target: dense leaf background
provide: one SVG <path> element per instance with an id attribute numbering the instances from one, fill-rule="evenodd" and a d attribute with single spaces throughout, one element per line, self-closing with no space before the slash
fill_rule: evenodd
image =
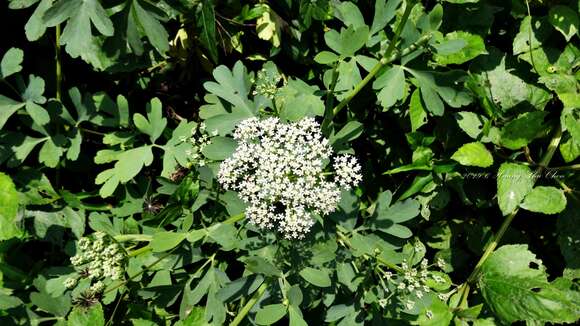
<path id="1" fill-rule="evenodd" d="M 0 325 L 9 325 L 357 325 L 483 325 L 576 323 L 580 318 L 580 48 L 580 3 L 576 0 L 347 0 L 220 1 L 214 0 L 8 0 L 0 5 L 3 38 L 0 54 Z M 320 219 L 304 241 L 288 241 L 277 232 L 260 230 L 243 219 L 245 204 L 235 192 L 223 190 L 215 178 L 221 162 L 237 148 L 231 132 L 245 118 L 271 116 L 290 122 L 315 116 L 335 152 L 353 154 L 363 166 L 363 181 L 355 190 L 343 192 L 338 210 Z M 125 261 L 122 280 L 103 279 L 103 290 L 90 293 L 86 272 L 73 269 L 70 258 L 81 251 L 79 239 L 101 234 L 122 247 Z M 72 288 L 64 285 L 71 276 L 79 281 Z M 412 286 L 400 284 L 416 278 Z"/>

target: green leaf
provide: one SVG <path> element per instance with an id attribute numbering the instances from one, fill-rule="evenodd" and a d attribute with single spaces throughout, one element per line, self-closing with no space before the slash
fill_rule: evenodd
<path id="1" fill-rule="evenodd" d="M 300 310 L 297 306 L 292 305 L 288 307 L 289 317 L 289 326 L 308 326 L 308 325 L 304 319 Z"/>
<path id="2" fill-rule="evenodd" d="M 511 214 L 519 205 L 528 193 L 532 190 L 534 182 L 533 174 L 527 166 L 513 163 L 503 163 L 498 170 L 497 179 L 497 194 L 499 207 L 504 216 Z"/>
<path id="3" fill-rule="evenodd" d="M 158 232 L 153 235 L 153 238 L 150 244 L 154 252 L 164 252 L 170 250 L 174 248 L 182 242 L 188 235 L 188 233 L 182 233 L 165 231 L 163 232 Z"/>
<path id="4" fill-rule="evenodd" d="M 338 304 L 340 305 L 335 305 L 329 308 L 326 313 L 325 320 L 327 322 L 335 322 L 348 315 L 355 313 L 355 309 L 353 305 L 352 305 Z"/>
<path id="5" fill-rule="evenodd" d="M 48 293 L 44 292 L 34 292 L 30 293 L 30 302 L 39 308 L 56 316 L 64 317 L 67 314 L 71 307 L 71 299 L 69 294 L 64 295 L 57 297 L 51 297 Z M 74 326 L 79 326 L 82 324 L 78 324 Z"/>
<path id="6" fill-rule="evenodd" d="M 569 111 L 565 109 L 562 113 L 563 117 L 563 124 L 566 128 L 575 142 L 580 143 L 580 109 L 570 109 Z"/>
<path id="7" fill-rule="evenodd" d="M 117 161 L 113 168 L 104 171 L 98 174 L 95 181 L 96 184 L 103 184 L 99 192 L 100 196 L 104 198 L 113 194 L 119 183 L 125 183 L 132 179 L 141 171 L 144 166 L 149 166 L 153 161 L 153 155 L 151 146 L 144 146 L 132 149 L 131 149 L 121 153 L 116 157 Z"/>
<path id="8" fill-rule="evenodd" d="M 372 229 L 381 231 L 399 238 L 408 238 L 412 236 L 411 230 L 405 226 L 399 224 L 412 219 L 419 215 L 420 211 L 420 207 L 419 202 L 413 199 L 408 199 L 395 202 L 391 206 L 392 194 L 388 189 L 387 191 L 380 193 L 376 203 L 376 212 L 377 216 L 372 225 Z"/>
<path id="9" fill-rule="evenodd" d="M 463 89 L 462 82 L 465 76 L 463 71 L 456 70 L 452 70 L 445 73 L 428 71 L 422 71 L 406 68 L 404 69 L 411 73 L 416 79 L 421 90 L 421 95 L 425 105 L 426 109 L 434 115 L 439 116 L 443 114 L 444 110 L 444 106 L 442 99 L 450 106 L 456 108 L 469 104 L 472 100 L 470 94 Z"/>
<path id="10" fill-rule="evenodd" d="M 219 290 L 217 294 L 218 299 L 219 299 L 225 303 L 233 302 L 243 297 L 248 297 L 258 289 L 262 285 L 264 281 L 264 276 L 257 274 L 250 274 L 250 275 L 242 277 L 234 281 L 229 283 Z"/>
<path id="11" fill-rule="evenodd" d="M 335 6 L 336 11 L 334 12 L 335 16 L 343 22 L 347 27 L 350 26 L 357 28 L 365 26 L 364 18 L 358 7 L 354 3 L 348 2 L 341 2 Z"/>
<path id="12" fill-rule="evenodd" d="M 396 13 L 396 9 L 398 8 L 402 1 L 403 0 L 388 0 L 388 3 L 384 0 L 375 0 L 374 15 L 372 25 L 370 31 L 370 36 L 380 31 L 386 27 L 389 22 L 393 19 Z"/>
<path id="13" fill-rule="evenodd" d="M 159 21 L 164 15 L 164 11 L 160 9 L 148 2 L 140 0 L 133 0 L 130 13 L 140 33 L 145 36 L 157 51 L 161 54 L 165 54 L 169 49 L 168 34 L 163 25 Z"/>
<path id="14" fill-rule="evenodd" d="M 94 46 L 96 40 L 91 30 L 91 23 L 103 36 L 112 36 L 114 31 L 113 23 L 109 18 L 106 12 L 98 0 L 61 0 L 56 3 L 44 14 L 43 19 L 47 26 L 53 27 L 67 21 L 66 25 L 63 30 L 60 40 L 61 45 L 66 45 L 66 51 L 74 58 L 81 56 L 84 59 Z"/>
<path id="15" fill-rule="evenodd" d="M 425 109 L 422 104 L 420 90 L 416 89 L 412 94 L 409 106 L 409 113 L 411 124 L 412 131 L 415 131 L 427 123 L 427 114 Z"/>
<path id="16" fill-rule="evenodd" d="M 255 110 L 254 105 L 247 97 L 250 91 L 251 84 L 249 76 L 245 67 L 241 61 L 238 61 L 231 71 L 224 65 L 218 66 L 212 73 L 216 81 L 217 82 L 207 82 L 203 85 L 206 90 L 227 101 L 233 105 L 237 109 L 244 113 L 244 116 L 250 117 L 254 116 Z"/>
<path id="17" fill-rule="evenodd" d="M 554 214 L 562 212 L 566 207 L 567 202 L 566 197 L 563 191 L 554 187 L 538 186 L 528 193 L 520 207 L 530 211 L 546 214 Z"/>
<path id="18" fill-rule="evenodd" d="M 25 32 L 26 38 L 30 41 L 35 41 L 39 39 L 46 32 L 47 26 L 44 22 L 43 17 L 48 9 L 52 6 L 54 0 L 42 0 L 36 8 L 30 17 L 25 26 Z"/>
<path id="19" fill-rule="evenodd" d="M 287 292 L 287 297 L 290 305 L 298 307 L 299 306 L 300 306 L 303 301 L 303 295 L 301 290 L 299 286 L 298 285 L 294 285 L 289 288 Z"/>
<path id="20" fill-rule="evenodd" d="M 275 323 L 286 315 L 287 309 L 286 305 L 280 304 L 270 304 L 272 305 L 267 305 L 258 310 L 256 314 L 255 319 L 256 323 L 260 325 L 271 325 Z"/>
<path id="21" fill-rule="evenodd" d="M 482 143 L 478 142 L 471 143 L 465 144 L 454 153 L 451 158 L 456 161 L 463 165 L 467 166 L 490 167 L 493 163 L 493 156 Z"/>
<path id="22" fill-rule="evenodd" d="M 393 66 L 377 77 L 372 85 L 374 89 L 381 89 L 377 96 L 384 110 L 388 109 L 405 96 L 406 85 L 404 71 L 401 66 Z"/>
<path id="23" fill-rule="evenodd" d="M 280 46 L 281 30 L 281 20 L 279 16 L 273 11 L 269 5 L 265 4 L 261 4 L 259 7 L 263 8 L 262 14 L 256 21 L 256 29 L 259 38 L 270 42 L 276 48 Z"/>
<path id="24" fill-rule="evenodd" d="M 22 232 L 17 223 L 17 214 L 19 203 L 19 196 L 14 184 L 9 176 L 0 172 L 0 241 L 7 240 L 11 238 L 19 236 Z"/>
<path id="25" fill-rule="evenodd" d="M 105 320 L 103 311 L 102 307 L 100 303 L 97 303 L 87 308 L 83 307 L 75 307 L 72 311 L 68 317 L 67 322 L 67 326 L 88 326 L 86 325 L 102 326 L 105 324 Z"/>
<path id="26" fill-rule="evenodd" d="M 565 137 L 559 146 L 560 152 L 564 160 L 564 161 L 568 163 L 573 161 L 577 158 L 580 157 L 580 141 L 577 141 L 571 137 L 567 137 L 565 136 Z"/>
<path id="27" fill-rule="evenodd" d="M 346 29 L 341 29 L 340 33 L 335 30 L 330 30 L 324 34 L 324 38 L 328 46 L 333 50 L 344 57 L 355 55 L 355 52 L 362 48 L 368 39 L 369 29 L 367 25 L 356 28 L 351 25 Z"/>
<path id="28" fill-rule="evenodd" d="M 485 262 L 482 266 L 481 273 L 478 283 L 486 302 L 495 314 L 504 322 L 511 323 L 521 320 L 531 320 L 539 322 L 562 323 L 574 323 L 579 317 L 578 312 L 580 308 L 580 302 L 578 293 L 556 283 L 549 283 L 546 272 L 541 260 L 537 259 L 534 254 L 527 250 L 527 245 L 506 245 L 496 250 Z"/>
<path id="29" fill-rule="evenodd" d="M 413 324 L 424 326 L 452 325 L 451 322 L 454 316 L 451 310 L 445 303 L 438 299 L 434 299 L 431 305 L 422 310 L 418 317 L 417 321 L 413 322 Z"/>
<path id="30" fill-rule="evenodd" d="M 329 138 L 329 142 L 335 149 L 340 148 L 346 144 L 354 140 L 359 137 L 362 133 L 364 128 L 363 124 L 357 121 L 352 120 L 342 127 L 337 133 L 330 136 Z"/>
<path id="31" fill-rule="evenodd" d="M 64 149 L 58 145 L 56 139 L 49 137 L 44 143 L 39 152 L 39 162 L 44 163 L 48 167 L 53 167 L 51 168 L 57 167 L 60 159 L 64 152 Z M 60 145 L 60 143 L 62 142 L 58 141 Z"/>
<path id="32" fill-rule="evenodd" d="M 157 98 L 153 98 L 147 106 L 146 110 L 147 112 L 147 119 L 139 113 L 134 114 L 133 120 L 136 127 L 142 132 L 150 136 L 151 143 L 155 143 L 155 142 L 161 135 L 165 129 L 167 125 L 167 119 L 162 116 L 162 105 L 161 101 Z"/>
<path id="33" fill-rule="evenodd" d="M 321 51 L 314 57 L 314 61 L 320 64 L 325 64 L 327 65 L 335 63 L 339 58 L 337 55 L 332 52 L 328 51 Z"/>
<path id="34" fill-rule="evenodd" d="M 286 85 L 279 90 L 275 99 L 276 105 L 279 109 L 280 113 L 279 115 L 281 119 L 292 121 L 298 121 L 305 117 L 309 117 L 322 116 L 324 113 L 324 104 L 319 95 L 315 94 L 320 91 L 317 87 L 309 85 L 301 80 L 299 79 L 290 79 Z"/>
<path id="35" fill-rule="evenodd" d="M 163 169 L 160 175 L 167 178 L 175 171 L 178 166 L 187 167 L 189 163 L 190 159 L 188 152 L 193 150 L 193 145 L 189 140 L 192 136 L 192 132 L 198 125 L 194 122 L 188 122 L 184 120 L 179 123 L 179 124 L 174 130 L 171 138 L 163 147 L 164 151 L 163 162 Z"/>
<path id="36" fill-rule="evenodd" d="M 527 104 L 532 106 L 539 110 L 542 110 L 551 97 L 547 91 L 523 80 L 519 77 L 511 72 L 513 69 L 511 61 L 508 64 L 508 57 L 500 51 L 494 48 L 488 48 L 489 55 L 482 55 L 476 58 L 470 68 L 473 84 L 479 97 L 486 100 L 499 108 L 503 113 L 521 104 Z"/>
<path id="37" fill-rule="evenodd" d="M 45 83 L 43 79 L 34 75 L 29 75 L 29 82 L 23 94 L 22 95 L 22 99 L 26 102 L 32 102 L 40 104 L 44 104 L 46 102 L 46 98 L 43 95 L 45 88 Z"/>
<path id="38" fill-rule="evenodd" d="M 338 76 L 334 91 L 336 98 L 340 100 L 344 100 L 351 90 L 352 91 L 362 80 L 361 74 L 360 72 L 356 57 L 353 57 L 347 60 L 340 61 L 337 68 Z"/>
<path id="39" fill-rule="evenodd" d="M 224 160 L 232 155 L 237 147 L 237 142 L 233 138 L 225 137 L 218 136 L 211 139 L 211 142 L 204 147 L 202 151 L 203 155 L 209 159 L 219 161 Z"/>
<path id="40" fill-rule="evenodd" d="M 11 48 L 5 52 L 0 63 L 0 79 L 6 79 L 6 77 L 21 71 L 22 67 L 21 65 L 23 61 L 24 53 L 21 49 L 17 48 Z"/>
<path id="41" fill-rule="evenodd" d="M 580 24 L 580 20 L 577 13 L 568 6 L 560 5 L 553 5 L 555 6 L 550 6 L 550 10 L 548 16 L 550 22 L 559 32 L 563 34 L 566 39 L 566 41 L 570 41 L 574 34 L 578 33 L 579 26 Z"/>
<path id="42" fill-rule="evenodd" d="M 47 111 L 42 107 L 34 102 L 29 101 L 27 102 L 26 103 L 25 108 L 30 117 L 34 120 L 34 122 L 40 126 L 47 125 L 50 121 L 50 117 Z"/>
<path id="43" fill-rule="evenodd" d="M 541 49 L 544 41 L 548 38 L 553 30 L 545 19 L 534 16 L 532 17 L 524 17 L 521 21 L 518 34 L 515 37 L 513 41 L 513 54 L 516 55 L 526 53 L 529 55 L 531 49 L 534 53 L 532 54 L 536 57 L 539 52 L 533 51 L 539 48 Z"/>
<path id="44" fill-rule="evenodd" d="M 242 260 L 246 265 L 247 269 L 255 273 L 259 273 L 263 274 L 267 276 L 281 276 L 281 271 L 277 267 L 268 261 L 261 257 L 257 256 L 251 256 Z"/>
<path id="45" fill-rule="evenodd" d="M 543 111 L 535 111 L 533 112 L 528 112 L 521 115 L 504 126 L 501 130 L 501 137 L 500 142 L 505 147 L 514 150 L 519 149 L 529 144 L 533 140 L 541 135 L 544 130 L 544 119 L 548 113 Z"/>
<path id="46" fill-rule="evenodd" d="M 461 64 L 471 60 L 479 55 L 487 53 L 486 51 L 484 42 L 481 36 L 468 33 L 469 32 L 455 31 L 445 35 L 444 43 L 437 47 L 437 53 L 434 58 L 438 65 Z M 451 51 L 442 51 L 444 45 L 448 45 L 452 42 L 459 42 L 463 43 L 458 48 Z"/>
<path id="47" fill-rule="evenodd" d="M 329 287 L 331 284 L 331 280 L 326 270 L 322 270 L 309 267 L 305 267 L 299 272 L 300 276 L 310 283 L 316 286 L 321 287 Z"/>
<path id="48" fill-rule="evenodd" d="M 580 277 L 580 245 L 580 228 L 577 227 L 580 222 L 580 215 L 577 213 L 580 208 L 579 203 L 572 201 L 571 200 L 566 209 L 558 216 L 557 223 L 558 242 L 562 256 L 563 256 L 566 263 L 566 268 L 564 271 L 564 277 L 571 279 L 576 279 Z"/>
<path id="49" fill-rule="evenodd" d="M 213 62 L 218 62 L 218 50 L 217 45 L 218 43 L 216 35 L 216 20 L 213 3 L 209 0 L 203 0 L 199 5 L 200 8 L 196 11 L 196 20 L 197 28 L 199 32 L 200 40 L 201 44 L 208 50 L 209 55 Z"/>
<path id="50" fill-rule="evenodd" d="M 485 143 L 490 142 L 495 144 L 499 144 L 500 140 L 500 130 L 496 127 L 490 127 L 487 136 L 484 132 L 484 128 L 490 123 L 489 119 L 482 115 L 471 112 L 463 111 L 455 114 L 455 118 L 459 127 L 468 135 L 473 139 L 480 140 Z"/>
<path id="51" fill-rule="evenodd" d="M 5 124 L 10 117 L 11 116 L 21 108 L 25 106 L 25 103 L 17 102 L 9 98 L 2 95 L 0 95 L 0 129 L 2 129 Z"/>

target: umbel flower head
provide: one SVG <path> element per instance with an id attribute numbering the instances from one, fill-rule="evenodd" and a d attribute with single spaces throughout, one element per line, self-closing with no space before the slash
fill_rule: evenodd
<path id="1" fill-rule="evenodd" d="M 312 118 L 306 118 L 294 123 L 283 123 L 277 118 L 269 118 L 262 120 L 251 118 L 241 122 L 234 131 L 234 137 L 238 142 L 238 146 L 232 156 L 221 163 L 218 179 L 225 189 L 237 191 L 241 199 L 248 204 L 245 213 L 250 222 L 263 229 L 271 229 L 275 227 L 288 239 L 303 238 L 314 224 L 313 214 L 324 216 L 334 211 L 337 207 L 342 189 L 347 190 L 361 182 L 360 166 L 354 157 L 349 155 L 333 156 L 333 151 L 327 139 L 321 134 L 319 124 Z M 334 173 L 324 172 L 327 166 L 334 167 Z M 333 165 L 328 164 L 330 160 L 334 161 Z"/>
<path id="2" fill-rule="evenodd" d="M 117 280 L 122 279 L 125 272 L 126 255 L 123 248 L 104 233 L 100 232 L 96 232 L 92 237 L 84 237 L 78 240 L 77 247 L 79 251 L 75 256 L 70 258 L 71 263 L 78 272 L 80 277 L 85 277 L 91 280 L 92 285 L 90 291 L 96 293 L 104 291 L 104 285 L 102 280 L 106 279 Z M 70 288 L 77 286 L 78 278 L 70 278 L 65 281 L 65 286 Z"/>

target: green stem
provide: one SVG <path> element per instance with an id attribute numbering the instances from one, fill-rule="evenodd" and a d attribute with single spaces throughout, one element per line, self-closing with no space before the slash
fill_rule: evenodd
<path id="1" fill-rule="evenodd" d="M 476 265 L 466 282 L 461 286 L 463 287 L 468 286 L 469 283 L 474 283 L 479 275 L 481 269 L 484 263 L 493 252 L 501 240 L 519 210 L 517 209 L 506 217 L 497 233 L 494 237 L 492 241 L 487 247 L 484 253 Z M 562 135 L 562 130 L 559 124 L 551 140 L 546 152 L 539 163 L 540 167 L 536 170 L 536 174 L 541 172 L 546 167 L 547 167 L 553 156 L 560 142 Z"/>
<path id="2" fill-rule="evenodd" d="M 114 239 L 118 242 L 127 242 L 131 241 L 140 242 L 148 242 L 152 241 L 153 236 L 152 235 L 142 234 L 124 234 L 120 235 L 114 236 Z"/>
<path id="3" fill-rule="evenodd" d="M 471 283 L 475 282 L 477 276 L 478 276 L 482 266 L 488 258 L 493 252 L 497 246 L 507 230 L 509 226 L 515 217 L 519 209 L 517 209 L 506 217 L 492 241 L 487 247 L 484 253 L 476 265 L 474 269 L 468 278 L 467 283 Z"/>
<path id="4" fill-rule="evenodd" d="M 563 170 L 561 171 L 570 170 L 580 170 L 580 164 L 576 164 L 568 166 L 555 167 L 549 168 L 552 170 Z"/>
<path id="5" fill-rule="evenodd" d="M 134 257 L 144 253 L 146 253 L 152 250 L 152 247 L 149 245 L 127 252 L 129 257 Z"/>
<path id="6" fill-rule="evenodd" d="M 233 224 L 243 219 L 244 219 L 245 215 L 246 214 L 242 213 L 237 215 L 236 215 L 229 218 L 223 222 L 221 223 L 224 224 Z"/>
<path id="7" fill-rule="evenodd" d="M 242 308 L 231 323 L 230 322 L 230 326 L 236 326 L 240 324 L 252 308 L 264 294 L 267 288 L 268 285 L 265 281 L 256 291 L 253 295 L 248 301 Z"/>
<path id="8" fill-rule="evenodd" d="M 376 64 L 362 81 L 358 83 L 352 91 L 336 106 L 325 120 L 331 120 L 369 83 L 382 68 L 398 59 L 407 55 L 416 50 L 420 46 L 425 43 L 431 38 L 431 34 L 429 33 L 421 37 L 415 42 L 406 48 L 399 52 L 393 53 L 395 44 L 404 25 L 405 25 L 411 10 L 415 3 L 407 5 L 404 15 L 398 27 L 397 32 L 388 47 L 380 61 Z M 329 124 L 332 122 L 326 122 Z"/>
<path id="9" fill-rule="evenodd" d="M 338 73 L 338 67 L 339 63 L 337 62 L 333 68 L 332 77 L 331 83 L 327 93 L 325 111 L 323 122 L 321 127 L 323 131 L 326 131 L 332 118 L 333 109 L 334 103 L 334 89 L 335 89 L 339 74 Z"/>
<path id="10" fill-rule="evenodd" d="M 56 98 L 60 103 L 62 96 L 62 77 L 61 54 L 61 49 L 60 42 L 61 30 L 60 25 L 56 25 L 55 38 L 55 50 L 56 72 Z"/>

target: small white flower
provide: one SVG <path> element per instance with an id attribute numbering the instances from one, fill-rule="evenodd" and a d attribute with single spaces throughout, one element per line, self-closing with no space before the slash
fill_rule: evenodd
<path id="1" fill-rule="evenodd" d="M 387 306 L 388 302 L 388 300 L 384 298 L 383 299 L 379 299 L 378 302 L 381 307 L 381 308 L 385 308 Z"/>
<path id="2" fill-rule="evenodd" d="M 332 149 L 327 139 L 322 136 L 318 123 L 312 117 L 290 124 L 283 123 L 277 118 L 262 119 L 251 118 L 238 123 L 233 134 L 238 146 L 232 156 L 221 163 L 217 179 L 225 189 L 237 191 L 241 199 L 247 203 L 246 216 L 251 223 L 263 229 L 276 229 L 289 239 L 302 239 L 314 224 L 313 214 L 328 215 L 335 210 L 340 200 L 341 189 L 346 189 L 357 184 L 361 180 L 360 169 L 354 157 L 344 156 L 335 159 L 336 177 L 334 181 L 327 180 L 324 173 L 325 163 L 331 159 Z"/>

